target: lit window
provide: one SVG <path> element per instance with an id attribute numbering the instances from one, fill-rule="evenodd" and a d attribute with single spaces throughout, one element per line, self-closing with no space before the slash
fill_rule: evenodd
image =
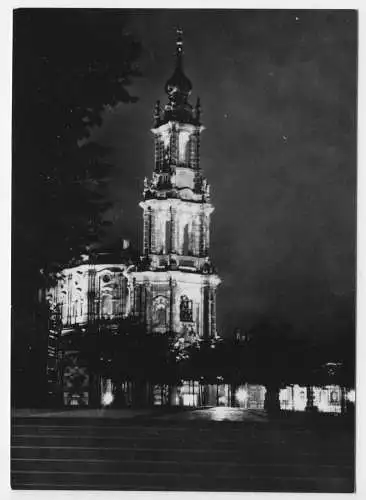
<path id="1" fill-rule="evenodd" d="M 109 317 L 112 315 L 113 311 L 113 306 L 112 299 L 111 295 L 104 295 L 102 298 L 102 308 L 101 306 L 102 312 L 102 317 Z"/>
<path id="2" fill-rule="evenodd" d="M 181 297 L 180 310 L 180 320 L 183 322 L 192 322 L 193 320 L 193 307 L 192 300 L 189 300 L 187 296 L 183 296 Z"/>
<path id="3" fill-rule="evenodd" d="M 166 298 L 162 296 L 159 296 L 154 299 L 153 304 L 153 309 L 152 313 L 153 324 L 155 328 L 161 328 L 165 329 L 167 322 L 167 308 L 168 302 Z"/>

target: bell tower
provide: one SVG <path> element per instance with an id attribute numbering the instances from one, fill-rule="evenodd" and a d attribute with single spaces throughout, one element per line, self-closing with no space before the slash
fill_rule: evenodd
<path id="1" fill-rule="evenodd" d="M 186 336 L 212 337 L 216 335 L 216 289 L 220 281 L 214 270 L 210 258 L 210 219 L 214 209 L 210 201 L 210 190 L 200 165 L 200 142 L 202 130 L 200 100 L 193 108 L 189 102 L 192 86 L 183 69 L 183 50 L 182 31 L 177 29 L 175 70 L 164 86 L 168 101 L 163 107 L 159 101 L 155 104 L 152 131 L 154 138 L 154 167 L 151 179 L 144 179 L 143 201 L 139 204 L 143 211 L 143 254 L 141 258 L 141 269 L 135 273 L 135 310 L 137 315 L 144 319 L 148 331 L 175 334 Z"/>

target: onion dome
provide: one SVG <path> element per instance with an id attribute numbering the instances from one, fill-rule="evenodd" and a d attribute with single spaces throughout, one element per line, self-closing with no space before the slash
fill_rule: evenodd
<path id="1" fill-rule="evenodd" d="M 192 89 L 192 85 L 190 80 L 185 76 L 183 69 L 183 46 L 182 35 L 183 33 L 181 29 L 177 29 L 176 54 L 176 66 L 173 75 L 168 80 L 165 85 L 165 90 L 168 95 L 170 102 L 176 104 L 185 103 Z"/>

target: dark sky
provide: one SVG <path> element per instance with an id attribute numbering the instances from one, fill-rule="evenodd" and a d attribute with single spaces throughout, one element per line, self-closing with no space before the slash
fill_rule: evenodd
<path id="1" fill-rule="evenodd" d="M 298 333 L 330 339 L 339 334 L 352 334 L 355 273 L 357 15 L 351 11 L 158 11 L 129 15 L 128 28 L 143 43 L 142 76 L 130 90 L 140 98 L 137 104 L 123 105 L 106 114 L 103 126 L 94 136 L 101 142 L 110 146 L 117 169 L 110 190 L 115 206 L 111 240 L 125 235 L 134 239 L 141 237 L 141 210 L 137 204 L 141 200 L 143 177 L 151 175 L 153 167 L 152 110 L 156 99 L 166 102 L 163 85 L 172 72 L 174 61 L 175 26 L 180 25 L 184 31 L 185 71 L 193 84 L 192 102 L 201 97 L 205 130 L 202 137 L 201 163 L 210 184 L 215 208 L 212 226 L 212 256 L 222 281 L 218 298 L 218 324 L 220 332 L 230 332 L 235 327 L 246 329 L 265 318 L 288 322 Z"/>

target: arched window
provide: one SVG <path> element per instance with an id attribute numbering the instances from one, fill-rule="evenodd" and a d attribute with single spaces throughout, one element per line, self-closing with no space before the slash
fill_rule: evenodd
<path id="1" fill-rule="evenodd" d="M 185 295 L 181 297 L 180 308 L 180 321 L 185 322 L 193 322 L 193 305 L 192 300 L 189 300 L 187 296 L 185 296 Z"/>
<path id="2" fill-rule="evenodd" d="M 103 318 L 107 318 L 113 315 L 113 306 L 112 299 L 111 295 L 103 295 L 101 303 L 101 317 Z"/>
<path id="3" fill-rule="evenodd" d="M 189 136 L 188 132 L 180 131 L 179 136 L 179 143 L 178 141 L 179 147 L 179 163 L 182 165 L 187 165 L 188 163 L 188 153 L 189 149 L 188 148 L 189 140 Z"/>
<path id="4" fill-rule="evenodd" d="M 198 220 L 196 216 L 192 222 L 192 246 L 191 250 L 194 255 L 198 255 L 199 254 L 200 234 L 200 225 Z"/>
<path id="5" fill-rule="evenodd" d="M 166 220 L 163 212 L 157 212 L 155 222 L 156 226 L 155 235 L 155 252 L 159 254 L 164 254 L 165 252 L 166 238 Z"/>
<path id="6" fill-rule="evenodd" d="M 156 328 L 165 328 L 167 324 L 167 306 L 168 302 L 166 298 L 167 297 L 159 296 L 154 298 L 153 302 L 152 313 L 153 326 Z"/>
<path id="7" fill-rule="evenodd" d="M 184 255 L 188 255 L 189 251 L 189 228 L 188 224 L 185 224 L 183 231 L 183 235 L 182 254 Z"/>

